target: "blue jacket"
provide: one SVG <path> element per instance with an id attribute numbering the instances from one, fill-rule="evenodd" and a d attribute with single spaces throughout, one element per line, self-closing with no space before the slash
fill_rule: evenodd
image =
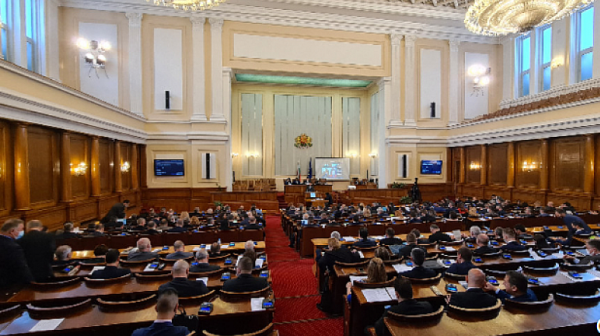
<path id="1" fill-rule="evenodd" d="M 477 267 L 471 262 L 464 262 L 462 263 L 454 263 L 448 268 L 446 272 L 454 274 L 463 275 L 467 275 L 470 269 L 475 268 Z"/>
<path id="2" fill-rule="evenodd" d="M 496 297 L 498 298 L 504 303 L 506 299 L 509 299 L 513 301 L 520 302 L 531 302 L 538 301 L 537 297 L 534 292 L 530 289 L 528 289 L 526 294 L 520 296 L 514 297 L 509 294 L 505 291 L 501 290 L 496 293 Z"/>
<path id="3" fill-rule="evenodd" d="M 165 323 L 153 323 L 150 327 L 137 329 L 133 332 L 132 336 L 185 336 L 190 333 L 186 327 L 182 326 L 174 326 L 170 321 Z"/>

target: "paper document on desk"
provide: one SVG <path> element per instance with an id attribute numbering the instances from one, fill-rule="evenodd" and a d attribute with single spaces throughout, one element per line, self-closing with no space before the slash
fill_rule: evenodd
<path id="1" fill-rule="evenodd" d="M 385 236 L 371 236 L 371 238 L 377 240 L 381 240 L 385 238 Z"/>
<path id="2" fill-rule="evenodd" d="M 389 296 L 393 299 L 397 299 L 396 292 L 394 287 L 387 287 L 385 288 Z"/>
<path id="3" fill-rule="evenodd" d="M 349 236 L 344 236 L 343 239 L 344 241 L 349 242 L 354 242 L 357 240 L 353 237 Z"/>
<path id="4" fill-rule="evenodd" d="M 156 248 L 158 249 L 153 249 L 152 251 L 153 253 L 157 253 L 161 251 L 163 249 L 160 248 Z"/>
<path id="5" fill-rule="evenodd" d="M 265 310 L 262 306 L 264 299 L 263 297 L 258 297 L 260 298 L 251 298 L 251 307 L 252 311 L 261 311 Z"/>
<path id="6" fill-rule="evenodd" d="M 196 281 L 203 281 L 206 286 L 208 286 L 208 277 L 202 277 L 200 278 L 196 278 Z"/>
<path id="7" fill-rule="evenodd" d="M 561 271 L 557 272 L 562 275 L 565 278 L 571 281 L 572 282 L 581 282 L 586 281 L 583 279 L 579 279 L 572 277 L 568 274 L 568 272 Z"/>
<path id="8" fill-rule="evenodd" d="M 538 260 L 543 260 L 544 258 L 539 256 L 537 253 L 533 252 L 533 249 L 531 248 L 530 247 L 529 251 L 531 258 L 537 261 Z"/>
<path id="9" fill-rule="evenodd" d="M 30 330 L 30 332 L 43 331 L 55 330 L 64 320 L 64 318 L 59 318 L 61 319 L 55 319 L 41 320 L 33 326 Z"/>
<path id="10" fill-rule="evenodd" d="M 224 250 L 222 249 L 226 249 L 230 247 L 229 245 L 221 245 L 221 249 Z"/>
<path id="11" fill-rule="evenodd" d="M 144 268 L 143 272 L 152 272 L 156 270 L 156 267 L 153 268 L 152 265 L 152 263 L 150 263 Z"/>
<path id="12" fill-rule="evenodd" d="M 194 249 L 193 247 L 193 252 L 197 252 L 201 250 L 201 248 L 199 247 L 195 247 Z"/>
<path id="13" fill-rule="evenodd" d="M 256 259 L 255 264 L 255 268 L 259 268 L 263 267 L 264 260 L 262 259 Z"/>
<path id="14" fill-rule="evenodd" d="M 366 281 L 368 277 L 366 276 L 349 276 L 350 281 L 353 285 L 355 281 Z"/>
<path id="15" fill-rule="evenodd" d="M 453 247 L 449 246 L 448 246 L 446 248 L 445 246 L 445 251 L 448 252 L 453 252 L 457 250 Z"/>
<path id="16" fill-rule="evenodd" d="M 364 259 L 365 257 L 362 251 L 358 251 L 359 256 Z"/>
<path id="17" fill-rule="evenodd" d="M 405 264 L 396 264 L 392 265 L 394 269 L 395 269 L 397 273 L 401 273 L 403 272 L 412 270 L 413 267 L 409 266 L 408 266 Z"/>
<path id="18" fill-rule="evenodd" d="M 461 281 L 463 280 L 457 282 L 464 287 L 466 289 L 468 288 L 468 284 L 467 281 Z"/>
<path id="19" fill-rule="evenodd" d="M 106 267 L 104 266 L 94 266 L 90 273 L 89 274 L 89 275 L 94 274 L 92 273 L 98 270 L 102 270 Z"/>
<path id="20" fill-rule="evenodd" d="M 386 288 L 375 288 L 373 289 L 363 289 L 362 292 L 367 302 L 380 302 L 391 301 L 395 299 L 395 294 L 392 298 Z"/>

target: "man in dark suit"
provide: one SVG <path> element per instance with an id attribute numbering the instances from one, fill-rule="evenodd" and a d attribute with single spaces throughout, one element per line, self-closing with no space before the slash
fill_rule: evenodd
<path id="1" fill-rule="evenodd" d="M 170 288 L 176 289 L 180 297 L 192 297 L 208 293 L 208 289 L 203 281 L 196 281 L 188 280 L 189 270 L 189 264 L 184 260 L 178 260 L 173 266 L 171 271 L 173 280 L 160 286 L 158 292 L 159 294 Z"/>
<path id="2" fill-rule="evenodd" d="M 182 219 L 178 219 L 175 224 L 175 227 L 167 231 L 170 232 L 178 232 L 180 233 L 187 232 L 187 230 L 188 229 L 184 228 L 184 223 Z"/>
<path id="3" fill-rule="evenodd" d="M 151 241 L 147 238 L 140 238 L 137 242 L 137 249 L 139 250 L 133 252 L 129 252 L 127 259 L 129 261 L 141 261 L 153 259 L 158 259 L 158 254 L 152 251 Z"/>
<path id="4" fill-rule="evenodd" d="M 537 297 L 533 291 L 529 289 L 527 279 L 522 273 L 513 270 L 507 272 L 504 278 L 504 282 L 505 290 L 501 290 L 496 286 L 492 285 L 488 281 L 485 285 L 485 290 L 495 293 L 496 297 L 500 299 L 504 303 L 506 299 L 519 302 L 531 302 L 538 301 Z"/>
<path id="5" fill-rule="evenodd" d="M 201 251 L 196 252 L 195 260 L 197 264 L 190 267 L 190 272 L 196 273 L 200 273 L 213 271 L 221 269 L 221 267 L 217 265 L 211 265 L 210 266 L 207 252 L 203 249 L 199 250 Z"/>
<path id="6" fill-rule="evenodd" d="M 420 279 L 434 278 L 438 274 L 435 270 L 423 267 L 423 264 L 425 260 L 425 253 L 421 248 L 416 248 L 411 251 L 411 259 L 415 267 L 411 270 L 400 273 L 399 275 L 409 278 Z"/>
<path id="7" fill-rule="evenodd" d="M 379 336 L 383 335 L 385 327 L 384 322 L 384 318 L 388 315 L 387 311 L 390 311 L 394 313 L 406 315 L 419 315 L 431 313 L 434 311 L 432 305 L 426 301 L 418 301 L 413 299 L 413 291 L 411 283 L 409 279 L 401 277 L 398 277 L 394 283 L 395 290 L 398 301 L 397 305 L 390 307 L 374 325 L 376 333 Z"/>
<path id="8" fill-rule="evenodd" d="M 386 231 L 386 236 L 384 239 L 380 240 L 380 245 L 402 245 L 403 242 L 402 239 L 398 238 L 395 237 L 395 232 L 393 228 L 389 227 Z"/>
<path id="9" fill-rule="evenodd" d="M 174 253 L 171 253 L 166 256 L 166 259 L 185 259 L 189 258 L 193 256 L 193 252 L 185 252 L 185 244 L 180 240 L 176 240 L 173 245 L 174 249 Z"/>
<path id="10" fill-rule="evenodd" d="M 580 264 L 584 265 L 594 262 L 597 266 L 600 261 L 600 239 L 591 239 L 586 243 L 586 247 L 588 255 L 581 258 L 577 258 L 572 256 L 564 255 L 563 257 L 565 261 L 571 264 Z"/>
<path id="11" fill-rule="evenodd" d="M 508 227 L 503 229 L 503 233 L 502 234 L 503 238 L 506 243 L 507 244 L 500 247 L 503 251 L 520 251 L 527 250 L 527 246 L 523 245 L 516 241 L 516 234 L 513 228 Z"/>
<path id="12" fill-rule="evenodd" d="M 247 257 L 242 257 L 237 266 L 237 278 L 228 280 L 223 284 L 222 291 L 233 292 L 247 292 L 258 291 L 269 287 L 268 281 L 264 278 L 254 277 L 252 274 L 252 269 L 254 268 L 254 264 L 251 259 Z"/>
<path id="13" fill-rule="evenodd" d="M 454 263 L 450 266 L 446 272 L 453 274 L 463 275 L 467 275 L 469 270 L 476 267 L 471 263 L 472 258 L 472 254 L 473 254 L 469 248 L 463 246 L 458 250 L 456 263 Z"/>
<path id="14" fill-rule="evenodd" d="M 32 220 L 27 223 L 27 233 L 20 239 L 17 241 L 22 248 L 30 270 L 36 282 L 46 282 L 53 277 L 53 271 L 51 266 L 54 259 L 54 254 L 56 247 L 54 237 L 47 233 L 42 232 L 43 226 L 41 222 L 36 220 Z"/>
<path id="15" fill-rule="evenodd" d="M 4 289 L 14 285 L 30 283 L 34 280 L 26 260 L 22 247 L 14 240 L 19 237 L 24 230 L 23 220 L 17 219 L 9 219 L 4 223 L 0 229 L 0 288 Z"/>
<path id="16" fill-rule="evenodd" d="M 476 243 L 478 247 L 472 252 L 475 254 L 480 255 L 493 253 L 497 252 L 497 250 L 489 245 L 489 238 L 486 234 L 482 233 L 478 235 L 476 239 Z"/>
<path id="17" fill-rule="evenodd" d="M 187 336 L 190 332 L 187 327 L 181 326 L 174 326 L 172 320 L 177 313 L 178 315 L 178 293 L 172 289 L 167 289 L 159 297 L 156 304 L 157 318 L 150 327 L 137 329 L 133 332 L 132 336 Z"/>
<path id="18" fill-rule="evenodd" d="M 106 261 L 106 265 L 104 269 L 94 271 L 90 276 L 91 279 L 111 279 L 120 277 L 131 273 L 129 269 L 125 269 L 119 268 L 119 262 L 120 252 L 115 249 L 109 249 L 105 257 Z"/>
<path id="19" fill-rule="evenodd" d="M 368 230 L 365 226 L 359 230 L 359 232 L 360 240 L 354 243 L 354 247 L 372 247 L 378 245 L 375 241 L 368 238 Z"/>
<path id="20" fill-rule="evenodd" d="M 123 203 L 119 202 L 113 205 L 107 214 L 103 217 L 101 221 L 103 224 L 108 223 L 111 217 L 115 217 L 119 219 L 121 219 L 125 218 L 126 214 L 126 210 L 130 203 L 129 200 L 124 200 Z"/>
<path id="21" fill-rule="evenodd" d="M 60 234 L 55 237 L 56 240 L 60 240 L 80 237 L 80 235 L 76 233 L 73 232 L 73 230 L 74 226 L 72 222 L 65 222 L 63 225 L 63 233 Z"/>
<path id="22" fill-rule="evenodd" d="M 431 234 L 429 237 L 429 242 L 432 243 L 438 243 L 439 241 L 450 242 L 452 241 L 452 239 L 449 235 L 442 232 L 441 231 L 438 225 L 434 224 L 430 224 L 430 230 Z"/>
<path id="23" fill-rule="evenodd" d="M 147 231 L 146 229 L 145 233 L 151 235 L 155 235 L 160 234 L 160 232 L 156 230 L 156 222 L 152 221 L 149 221 L 147 224 Z"/>
<path id="24" fill-rule="evenodd" d="M 453 293 L 450 298 L 449 303 L 451 305 L 462 308 L 486 308 L 494 306 L 497 302 L 496 297 L 493 296 L 484 292 L 483 289 L 486 283 L 485 278 L 485 274 L 479 268 L 473 268 L 468 272 L 467 279 L 468 287 L 466 292 L 461 292 Z"/>
<path id="25" fill-rule="evenodd" d="M 555 217 L 561 218 L 569 231 L 568 234 L 567 239 L 555 239 L 555 241 L 564 245 L 570 245 L 573 235 L 583 233 L 587 234 L 592 232 L 591 228 L 578 216 L 566 214 L 566 212 L 562 209 L 556 209 L 555 213 Z"/>
<path id="26" fill-rule="evenodd" d="M 250 229 L 257 230 L 263 228 L 257 224 L 257 221 L 255 217 L 253 216 L 249 216 L 248 221 L 250 222 L 243 228 L 246 229 Z"/>
<path id="27" fill-rule="evenodd" d="M 409 258 L 413 249 L 423 249 L 417 245 L 417 239 L 415 234 L 413 233 L 409 233 L 406 237 L 406 239 L 407 245 L 403 246 L 399 251 L 398 254 L 405 258 Z"/>

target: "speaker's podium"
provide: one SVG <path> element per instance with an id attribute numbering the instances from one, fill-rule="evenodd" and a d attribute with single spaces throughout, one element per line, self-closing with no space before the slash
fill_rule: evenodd
<path id="1" fill-rule="evenodd" d="M 305 204 L 308 206 L 315 206 L 315 207 L 319 206 L 324 207 L 325 205 L 325 200 L 322 198 L 324 197 L 323 193 L 314 191 L 312 192 L 307 192 L 309 191 L 305 192 Z"/>

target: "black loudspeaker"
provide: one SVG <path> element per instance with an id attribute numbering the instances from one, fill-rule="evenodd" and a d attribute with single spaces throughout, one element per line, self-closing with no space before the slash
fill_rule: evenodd
<path id="1" fill-rule="evenodd" d="M 430 116 L 431 118 L 435 118 L 436 116 L 436 103 L 434 102 L 433 101 L 430 105 L 431 113 L 430 111 Z"/>
<path id="2" fill-rule="evenodd" d="M 234 182 L 235 184 L 236 179 L 235 181 L 235 171 L 232 171 L 233 184 Z"/>
<path id="3" fill-rule="evenodd" d="M 407 177 L 407 156 L 405 153 L 402 157 L 402 177 L 405 178 Z"/>
<path id="4" fill-rule="evenodd" d="M 210 179 L 211 174 L 210 169 L 210 153 L 206 153 L 205 159 L 206 163 L 206 179 Z"/>
<path id="5" fill-rule="evenodd" d="M 165 91 L 165 107 L 168 111 L 170 108 L 170 91 Z"/>

